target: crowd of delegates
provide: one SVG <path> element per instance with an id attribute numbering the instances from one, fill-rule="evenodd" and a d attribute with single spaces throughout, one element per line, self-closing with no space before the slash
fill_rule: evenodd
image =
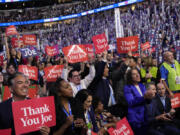
<path id="1" fill-rule="evenodd" d="M 174 0 L 173 2 L 169 1 L 165 1 L 164 8 L 164 13 L 162 9 L 162 5 L 161 1 L 154 1 L 148 2 L 148 1 L 135 5 L 135 8 L 127 7 L 123 10 L 121 10 L 121 22 L 123 26 L 124 30 L 124 37 L 128 36 L 137 35 L 140 37 L 140 44 L 149 41 L 152 46 L 157 48 L 155 49 L 160 51 L 164 50 L 168 50 L 169 48 L 173 50 L 178 46 L 180 46 L 179 31 L 180 19 L 179 15 L 180 13 L 179 4 L 179 0 Z M 107 31 L 107 36 L 109 40 L 109 44 L 116 44 L 115 26 L 114 11 L 110 10 L 104 12 L 86 16 L 66 21 L 63 21 L 52 24 L 51 27 L 48 27 L 43 24 L 31 25 L 17 26 L 17 30 L 22 33 L 26 31 L 37 31 L 37 37 L 39 38 L 40 44 L 43 49 L 45 45 L 55 45 L 57 44 L 62 47 L 74 44 L 91 44 L 92 42 L 91 38 L 95 35 L 103 33 L 105 31 Z M 28 14 L 24 13 L 21 15 L 19 15 L 19 18 L 24 18 L 21 16 L 29 17 L 30 21 L 36 18 L 31 18 L 32 15 L 36 16 L 40 13 L 50 15 L 48 18 L 57 16 L 67 10 L 61 9 L 61 5 L 60 8 L 49 9 L 44 11 L 36 13 L 31 13 L 35 10 L 30 10 Z M 83 4 L 84 3 L 72 6 L 74 9 L 68 8 L 66 9 L 70 11 L 67 14 L 76 13 L 78 9 L 85 11 L 87 3 Z M 162 62 L 162 55 L 157 52 L 154 57 L 158 58 L 158 62 Z M 180 54 L 179 50 L 177 50 L 177 60 L 179 60 Z M 52 14 L 47 10 L 51 10 L 53 12 Z M 88 9 L 96 8 L 92 6 Z M 1 28 L 3 32 L 6 28 Z M 16 14 L 17 10 L 12 13 Z M 11 18 L 11 15 L 6 17 Z M 68 7 L 72 7 L 69 4 Z M 46 15 L 42 15 L 43 17 Z"/>
<path id="2" fill-rule="evenodd" d="M 62 56 L 56 59 L 46 59 L 45 63 L 39 60 L 35 61 L 31 58 L 26 61 L 22 60 L 18 53 L 12 49 L 9 58 L 3 65 L 0 76 L 1 91 L 2 97 L 4 92 L 3 86 L 8 85 L 12 94 L 12 98 L 2 102 L 0 105 L 0 129 L 11 128 L 14 135 L 14 130 L 12 112 L 10 108 L 12 102 L 26 99 L 29 84 L 36 84 L 39 86 L 39 90 L 38 94 L 40 97 L 45 96 L 55 96 L 56 119 L 57 123 L 55 127 L 49 128 L 45 126 L 42 126 L 40 131 L 35 132 L 35 134 L 39 132 L 44 135 L 50 134 L 59 135 L 81 135 L 89 133 L 91 130 L 98 133 L 99 135 L 108 134 L 107 129 L 111 127 L 115 127 L 117 121 L 124 117 L 127 117 L 128 121 L 136 135 L 167 135 L 172 134 L 176 135 L 180 133 L 179 124 L 179 110 L 172 109 L 170 100 L 180 89 L 180 66 L 179 62 L 175 60 L 172 52 L 168 51 L 164 52 L 163 56 L 164 62 L 158 66 L 157 61 L 150 56 L 147 57 L 143 56 L 137 58 L 132 56 L 131 52 L 124 57 L 120 57 L 116 54 L 105 51 L 104 53 L 98 54 L 94 60 L 92 59 L 85 63 L 80 63 L 70 64 L 65 57 Z M 55 82 L 45 82 L 43 68 L 52 65 L 65 65 L 61 76 Z M 16 73 L 19 64 L 34 66 L 37 66 L 39 70 L 39 74 L 38 81 L 27 81 L 27 77 L 20 73 Z"/>

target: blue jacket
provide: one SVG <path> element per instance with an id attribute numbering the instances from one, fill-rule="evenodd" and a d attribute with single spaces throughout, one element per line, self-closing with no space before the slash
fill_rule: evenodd
<path id="1" fill-rule="evenodd" d="M 140 94 L 134 85 L 125 85 L 124 90 L 124 94 L 128 104 L 128 113 L 127 118 L 129 122 L 134 128 L 138 128 L 145 124 L 146 119 L 145 116 L 146 116 L 145 113 L 145 105 L 146 101 L 143 96 L 140 95 Z M 146 91 L 145 86 L 141 83 L 139 83 L 139 86 L 143 95 L 144 95 L 145 91 Z"/>

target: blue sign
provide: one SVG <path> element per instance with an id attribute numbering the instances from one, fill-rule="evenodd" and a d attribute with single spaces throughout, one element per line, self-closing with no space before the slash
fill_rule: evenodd
<path id="1" fill-rule="evenodd" d="M 23 58 L 27 58 L 28 57 L 33 56 L 33 57 L 38 55 L 38 53 L 37 48 L 33 47 L 27 47 L 29 48 L 24 48 L 20 49 L 21 53 Z"/>

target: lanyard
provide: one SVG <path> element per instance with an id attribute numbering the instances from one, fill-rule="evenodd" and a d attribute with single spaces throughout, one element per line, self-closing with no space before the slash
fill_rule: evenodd
<path id="1" fill-rule="evenodd" d="M 72 114 L 70 103 L 68 103 L 69 114 L 67 111 L 64 107 L 62 108 L 67 117 L 71 116 Z M 74 124 L 72 124 L 72 131 L 74 127 Z"/>
<path id="2" fill-rule="evenodd" d="M 68 103 L 69 114 L 67 111 L 63 106 L 63 110 L 67 117 L 71 115 L 72 115 L 72 113 L 70 103 Z"/>

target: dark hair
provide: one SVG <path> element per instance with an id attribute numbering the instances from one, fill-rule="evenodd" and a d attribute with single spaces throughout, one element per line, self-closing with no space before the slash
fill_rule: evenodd
<path id="1" fill-rule="evenodd" d="M 8 79 L 8 86 L 12 86 L 13 84 L 13 82 L 12 82 L 14 79 L 15 78 L 18 76 L 20 76 L 27 77 L 27 76 L 20 72 L 16 72 L 15 74 L 11 75 Z"/>
<path id="2" fill-rule="evenodd" d="M 68 75 L 68 78 L 72 78 L 73 74 L 73 72 L 77 71 L 78 73 L 78 70 L 77 69 L 74 69 L 70 70 L 70 71 Z"/>
<path id="3" fill-rule="evenodd" d="M 132 72 L 133 70 L 137 70 L 139 74 L 140 74 L 137 68 L 133 68 L 129 70 L 126 75 L 126 84 L 131 85 L 133 85 L 134 82 L 132 78 Z"/>
<path id="4" fill-rule="evenodd" d="M 91 95 L 88 91 L 87 89 L 83 89 L 81 90 L 76 94 L 75 98 L 78 103 L 83 104 L 88 97 L 90 95 Z"/>
<path id="5" fill-rule="evenodd" d="M 94 110 L 98 107 L 99 102 L 103 102 L 100 100 L 101 99 L 95 96 L 93 97 L 92 106 Z"/>
<path id="6" fill-rule="evenodd" d="M 56 81 L 56 82 L 53 83 L 50 89 L 50 93 L 49 93 L 50 95 L 55 97 L 55 100 L 57 99 L 57 100 L 60 98 L 58 97 L 58 93 L 60 89 L 59 89 L 59 86 L 60 86 L 62 81 L 64 81 L 64 79 L 61 78 L 60 76 Z M 57 97 L 56 97 L 57 96 Z M 58 98 L 58 99 L 57 98 Z"/>
<path id="7" fill-rule="evenodd" d="M 156 86 L 154 82 L 149 82 L 145 84 L 146 89 L 147 91 L 150 87 L 152 85 Z"/>
<path id="8" fill-rule="evenodd" d="M 13 66 L 15 69 L 16 71 L 16 65 L 12 63 L 8 63 L 10 64 L 7 64 L 7 68 L 5 69 L 7 69 L 11 66 Z"/>

